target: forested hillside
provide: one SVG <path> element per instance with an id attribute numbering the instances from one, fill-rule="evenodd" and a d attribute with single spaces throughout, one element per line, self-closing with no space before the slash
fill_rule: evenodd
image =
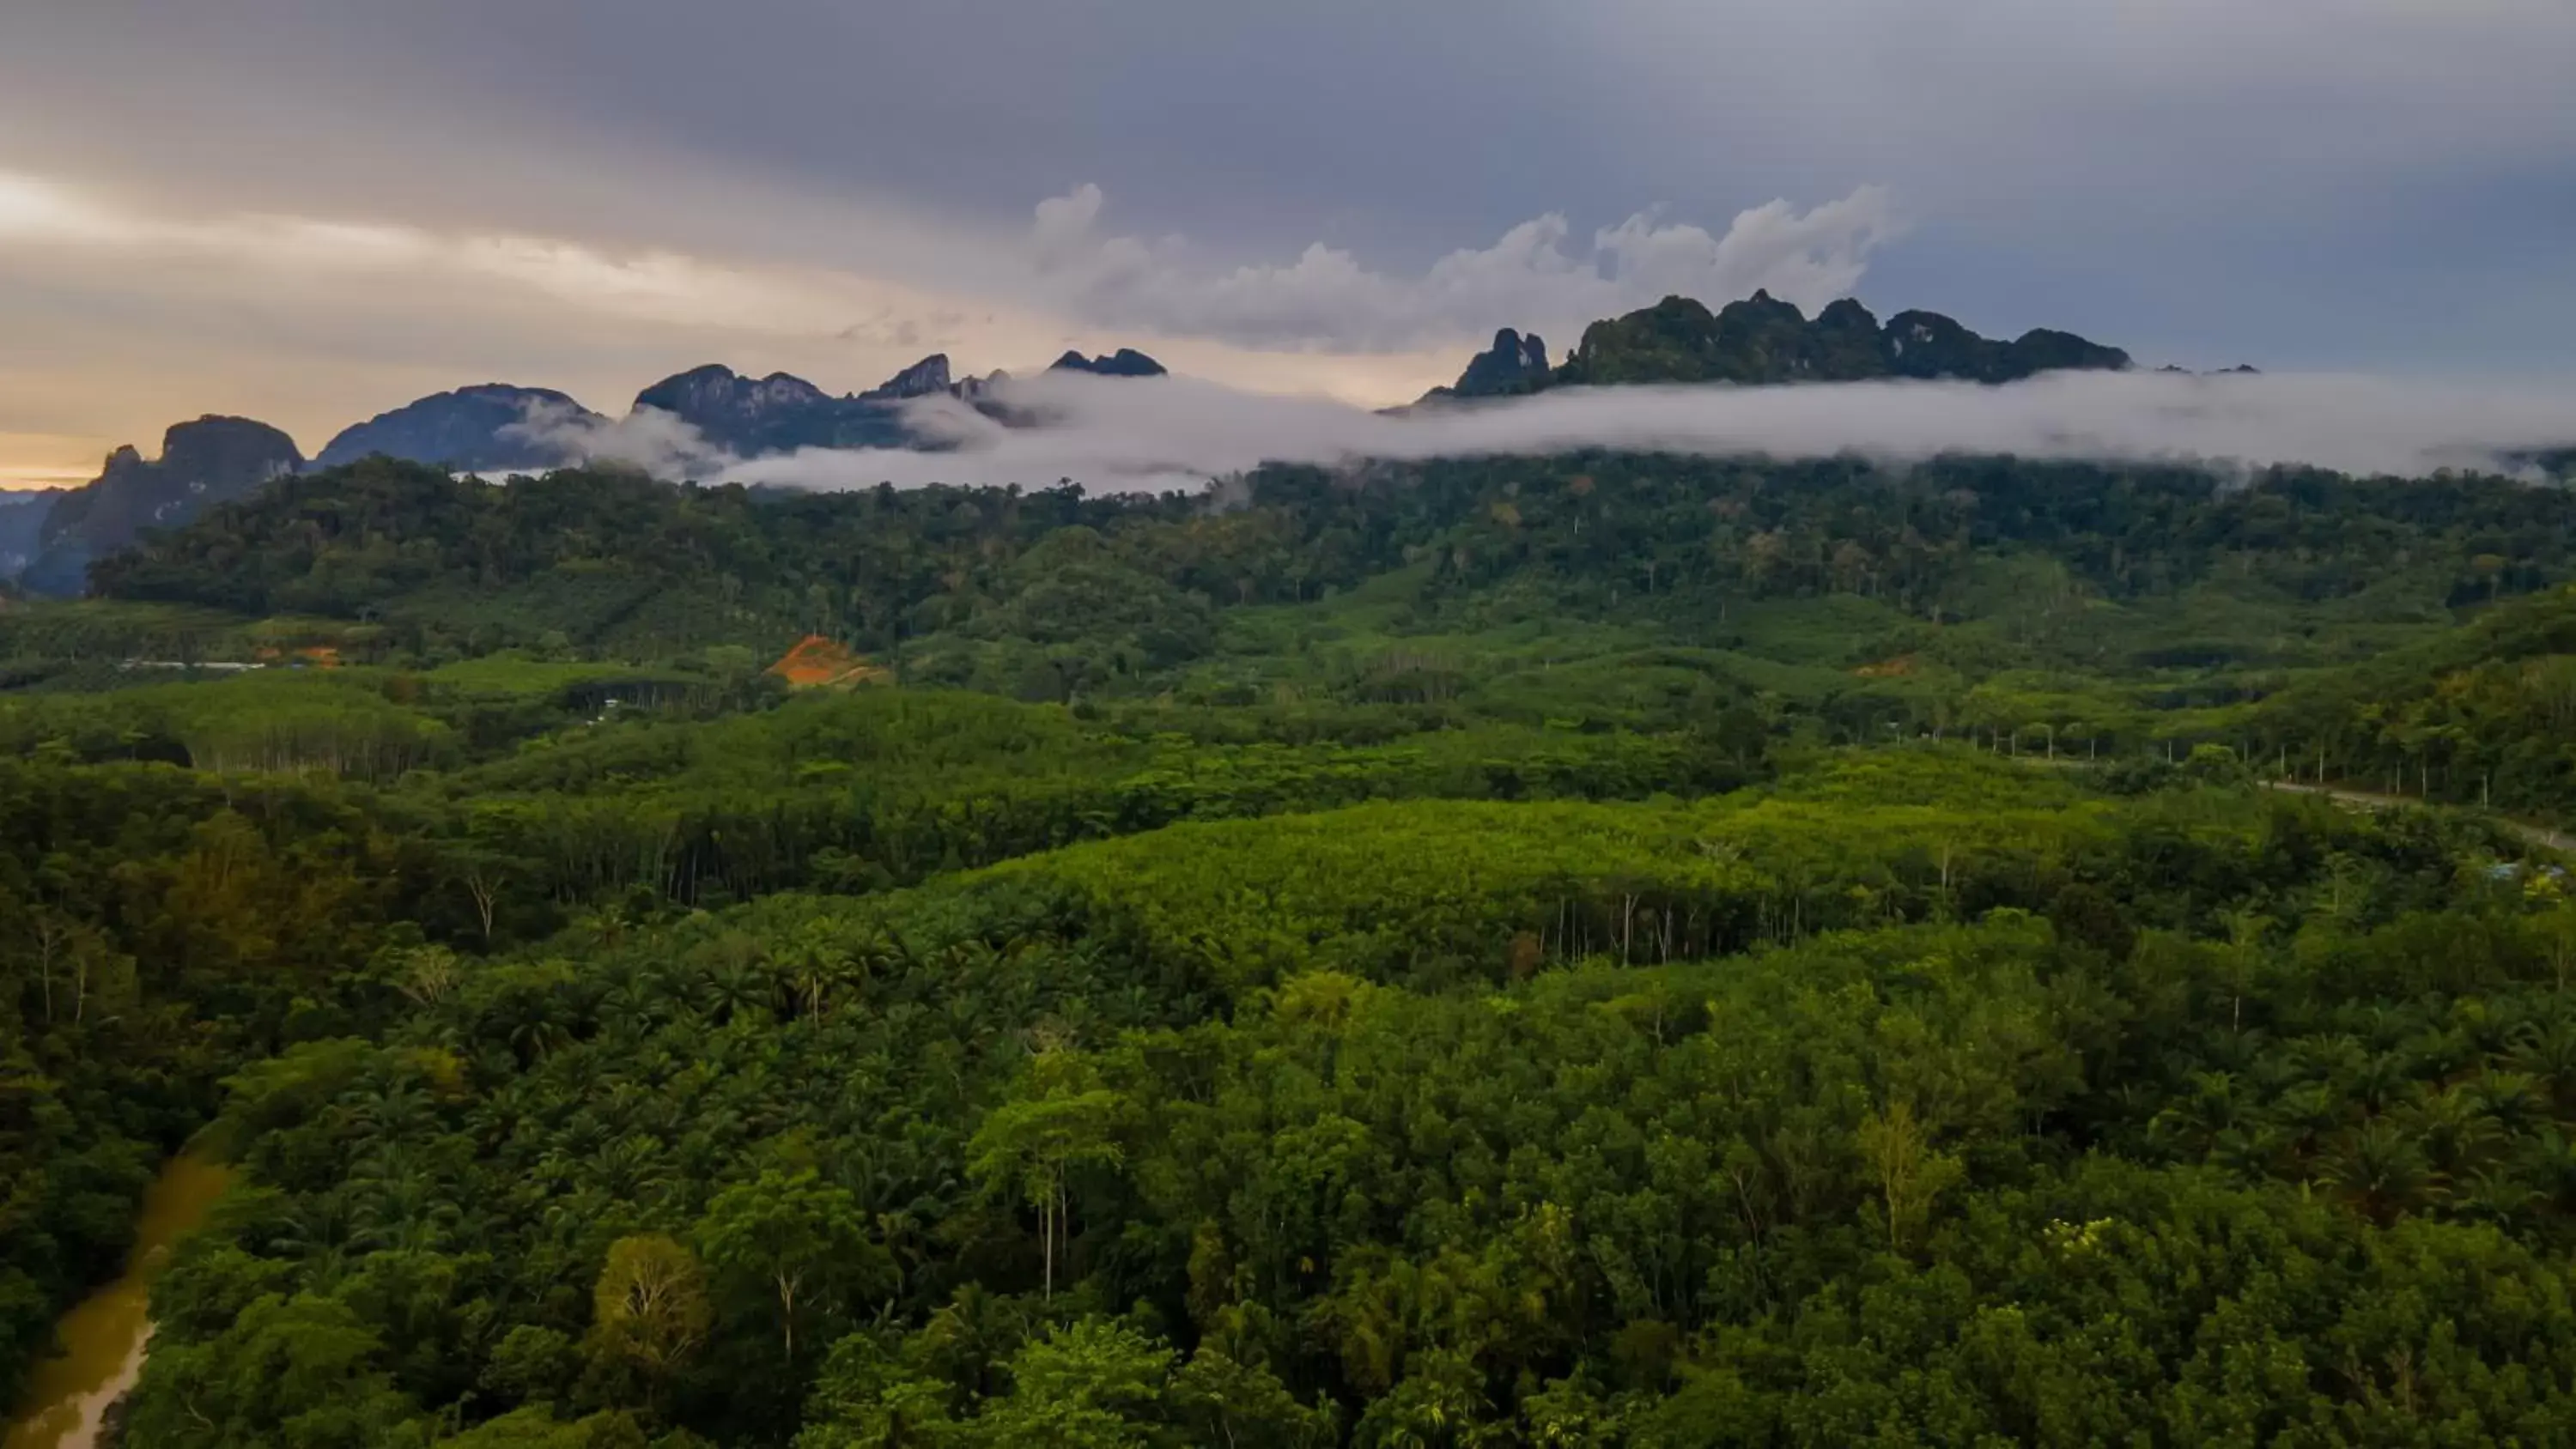
<path id="1" fill-rule="evenodd" d="M 1603 455 L 1374 468 L 1340 476 L 1280 467 L 1254 473 L 1219 503 L 1175 497 L 1087 497 L 1078 488 L 877 490 L 781 495 L 658 484 L 630 474 L 566 472 L 504 486 L 383 460 L 292 479 L 99 566 L 93 584 L 102 597 L 364 622 L 378 654 L 435 659 L 545 641 L 588 656 L 635 658 L 722 642 L 777 648 L 810 631 L 883 652 L 915 640 L 1136 643 L 1135 682 L 1216 651 L 1210 611 L 1321 602 L 1410 566 L 1417 606 L 1482 616 L 1537 605 L 1712 637 L 1734 603 L 1852 597 L 1931 626 L 1993 618 L 2033 586 L 2054 588 L 2074 615 L 2135 603 L 2183 606 L 2213 590 L 2261 591 L 2288 605 L 2434 620 L 2446 610 L 2533 590 L 2562 573 L 2570 543 L 2560 492 L 2475 479 L 2371 480 L 2280 469 L 2234 484 L 2197 470 L 1948 460 L 1895 469 L 1852 460 L 1789 464 Z M 2253 652 L 2216 642 L 2139 657 L 2148 666 Z"/>
<path id="2" fill-rule="evenodd" d="M 2575 821 L 2576 591 L 2565 492 L 2510 482 L 1941 460 L 1912 467 L 1592 456 L 1257 472 L 1204 499 L 963 488 L 793 495 L 576 471 L 494 485 L 380 459 L 283 480 L 96 566 L 92 599 L 0 609 L 0 1393 L 13 1397 L 63 1307 L 116 1270 L 142 1186 L 183 1143 L 233 1165 L 233 1185 L 152 1288 L 153 1344 L 121 1419 L 133 1447 L 1599 1446 L 2560 1442 L 2576 1435 L 2575 884 L 2531 829 Z M 863 662 L 808 688 L 767 667 L 809 634 Z M 2363 814 L 2267 781 L 2403 794 L 2417 807 Z"/>
<path id="3" fill-rule="evenodd" d="M 1850 459 L 1799 464 L 1602 455 L 1251 474 L 1219 501 L 980 488 L 779 495 L 572 471 L 502 486 L 381 460 L 290 480 L 100 566 L 97 602 L 0 617 L 0 668 L 41 680 L 85 657 L 234 658 L 321 644 L 345 661 L 417 671 L 510 649 L 548 661 L 705 670 L 709 657 L 768 661 L 808 633 L 843 641 L 907 681 L 1085 705 L 1164 697 L 1207 705 L 1381 702 L 1525 723 L 1671 730 L 1736 712 L 1734 729 L 1850 741 L 1970 733 L 1997 743 L 2179 755 L 2204 742 L 2383 783 L 2403 769 L 2418 790 L 2492 789 L 2498 762 L 2473 763 L 2452 727 L 2350 718 L 2343 690 L 2391 700 L 2390 670 L 2432 686 L 2484 657 L 2483 635 L 2451 636 L 2484 606 L 2546 619 L 2572 547 L 2563 491 L 2471 477 L 2389 481 L 2283 469 L 2235 482 L 2194 470 L 1953 459 L 1894 469 Z M 2507 770 L 2512 801 L 2553 804 L 2552 767 L 2526 760 Z"/>

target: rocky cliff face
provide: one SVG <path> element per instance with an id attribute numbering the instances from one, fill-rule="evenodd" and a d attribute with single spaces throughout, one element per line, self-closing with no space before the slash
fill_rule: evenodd
<path id="1" fill-rule="evenodd" d="M 780 372 L 756 380 L 712 363 L 674 376 L 642 390 L 633 402 L 634 410 L 657 409 L 692 425 L 710 443 L 741 456 L 834 446 L 843 402 L 802 379 Z"/>
<path id="2" fill-rule="evenodd" d="M 494 383 L 468 387 L 423 398 L 342 431 L 323 448 L 316 461 L 319 466 L 337 466 L 376 454 L 429 465 L 476 472 L 535 472 L 573 462 L 567 450 L 526 425 L 532 415 L 587 422 L 601 419 L 562 392 Z"/>
<path id="3" fill-rule="evenodd" d="M 953 391 L 950 358 L 944 353 L 936 353 L 908 367 L 880 386 L 858 395 L 864 400 L 901 400 Z"/>
<path id="4" fill-rule="evenodd" d="M 1545 385 L 1551 370 L 1548 350 L 1542 338 L 1534 332 L 1525 336 L 1508 327 L 1497 331 L 1491 348 L 1471 359 L 1452 392 L 1460 397 L 1503 396 L 1527 392 Z"/>
<path id="5" fill-rule="evenodd" d="M 82 593 L 89 562 L 132 543 L 145 528 L 172 528 L 190 521 L 207 507 L 246 495 L 272 479 L 298 470 L 304 461 L 290 436 L 271 426 L 244 418 L 210 416 L 167 429 L 158 461 L 146 461 L 130 444 L 110 454 L 97 481 L 62 494 L 49 508 L 39 533 L 36 552 L 20 580 L 30 591 L 62 595 Z"/>

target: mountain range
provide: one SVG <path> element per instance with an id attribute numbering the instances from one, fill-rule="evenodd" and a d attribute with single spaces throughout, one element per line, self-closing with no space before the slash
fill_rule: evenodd
<path id="1" fill-rule="evenodd" d="M 1760 292 L 1715 311 L 1684 296 L 1592 325 L 1560 365 L 1537 334 L 1501 329 L 1451 387 L 1434 389 L 1423 403 L 1527 394 L 1558 386 L 1681 383 L 1762 385 L 1897 378 L 1945 378 L 1997 384 L 2056 369 L 2126 369 L 2129 354 L 2066 332 L 2038 328 L 2010 341 L 1987 339 L 1942 314 L 1906 310 L 1882 324 L 1855 299 L 1836 301 L 1810 320 L 1796 306 Z M 78 593 L 89 561 L 132 543 L 142 528 L 181 525 L 207 505 L 240 496 L 306 463 L 284 432 L 247 419 L 210 417 L 170 428 L 159 460 L 147 462 L 130 446 L 111 455 L 99 479 L 81 488 L 0 499 L 0 578 L 42 594 Z M 709 445 L 751 459 L 809 448 L 896 448 L 921 445 L 905 427 L 903 403 L 945 393 L 1011 422 L 986 395 L 1005 373 L 957 377 L 947 354 L 937 352 L 864 392 L 836 395 L 789 373 L 752 377 L 715 363 L 674 374 L 639 391 L 627 415 L 658 412 L 688 423 Z M 493 382 L 427 396 L 352 426 L 333 437 L 313 461 L 326 469 L 377 455 L 473 473 L 538 472 L 579 461 L 581 431 L 609 420 L 560 391 Z M 1068 350 L 1047 369 L 1117 378 L 1163 376 L 1163 364 L 1132 348 L 1095 356 Z"/>
<path id="2" fill-rule="evenodd" d="M 131 544 L 143 528 L 178 527 L 210 505 L 243 496 L 276 476 L 303 470 L 307 462 L 287 433 L 241 417 L 208 417 L 169 428 L 159 460 L 147 461 L 130 445 L 109 455 L 97 480 L 78 488 L 0 494 L 0 578 L 32 593 L 79 594 L 89 562 Z M 746 459 L 806 448 L 897 448 L 918 445 L 904 425 L 901 403 L 944 393 L 978 405 L 1005 372 L 955 378 L 947 354 L 928 355 L 865 392 L 836 396 L 790 373 L 751 378 L 716 363 L 664 378 L 637 393 L 628 415 L 657 410 L 689 424 L 711 446 Z M 311 466 L 332 469 L 375 455 L 477 473 L 540 472 L 580 461 L 579 432 L 610 421 L 561 391 L 493 382 L 430 395 L 350 426 L 327 442 Z M 1124 348 L 1095 358 L 1068 351 L 1048 369 L 1126 378 L 1161 376 L 1163 365 L 1141 352 Z"/>

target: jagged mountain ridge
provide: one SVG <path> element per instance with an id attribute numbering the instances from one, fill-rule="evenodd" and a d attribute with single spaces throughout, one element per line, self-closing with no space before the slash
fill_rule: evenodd
<path id="1" fill-rule="evenodd" d="M 1849 297 L 1830 304 L 1811 322 L 1794 305 L 1759 292 L 1714 313 L 1694 300 L 1672 296 L 1648 309 L 1592 324 L 1554 382 L 1599 385 L 1642 382 L 1728 382 L 1744 385 L 1907 378 L 2005 383 L 2060 369 L 2122 370 L 2132 365 L 2128 353 L 2061 331 L 2036 328 L 2009 342 L 1985 338 L 1945 315 L 1919 310 L 1900 312 L 1881 325 L 1865 306 Z"/>
<path id="2" fill-rule="evenodd" d="M 1832 303 L 1811 320 L 1795 305 L 1761 291 L 1714 312 L 1694 299 L 1673 295 L 1649 308 L 1593 323 L 1563 364 L 1551 367 L 1542 341 L 1507 328 L 1497 333 L 1493 347 L 1472 359 L 1457 383 L 1425 399 L 1511 396 L 1563 385 L 1600 386 L 1657 383 L 1725 383 L 1755 385 L 1909 378 L 2005 383 L 2055 369 L 2123 370 L 2133 365 L 2127 353 L 2060 330 L 2034 329 L 2011 341 L 1989 340 L 1943 314 L 1917 310 L 1899 313 L 1882 325 L 1866 307 L 1849 297 Z"/>
<path id="3" fill-rule="evenodd" d="M 1119 377 L 1148 377 L 1166 375 L 1167 369 L 1152 357 L 1130 348 L 1120 348 L 1113 354 L 1087 357 L 1078 351 L 1068 350 L 1050 366 L 1049 371 L 1080 371 L 1102 376 Z"/>
<path id="4" fill-rule="evenodd" d="M 741 456 L 794 451 L 803 447 L 868 446 L 849 434 L 871 431 L 866 425 L 882 418 L 884 427 L 893 428 L 891 409 L 872 401 L 832 396 L 806 380 L 781 372 L 754 379 L 721 364 L 707 364 L 656 382 L 636 394 L 631 411 L 658 410 L 689 424 L 710 444 Z"/>
<path id="5" fill-rule="evenodd" d="M 639 391 L 629 410 L 653 409 L 687 422 L 711 444 L 741 457 L 755 457 L 809 448 L 905 447 L 915 442 L 903 425 L 899 403 L 944 393 L 973 403 L 1007 373 L 957 377 L 945 352 L 928 355 L 866 391 L 837 396 L 801 377 L 781 371 L 754 378 L 713 362 L 666 377 Z M 328 443 L 316 463 L 334 467 L 377 454 L 404 461 L 482 472 L 538 471 L 574 462 L 573 449 L 548 443 L 543 431 L 525 427 L 532 413 L 543 412 L 576 425 L 604 424 L 608 419 L 557 390 L 490 383 L 425 397 L 344 430 Z M 1160 376 L 1162 365 L 1131 348 L 1093 360 L 1070 354 L 1055 365 L 1123 377 Z"/>
<path id="6" fill-rule="evenodd" d="M 655 408 L 689 423 L 709 442 L 745 458 L 809 448 L 897 448 L 916 445 L 898 404 L 943 393 L 974 402 L 1006 373 L 955 379 L 948 355 L 939 352 L 923 359 L 867 392 L 835 397 L 801 378 L 780 372 L 754 380 L 715 363 L 663 380 L 637 394 L 635 409 Z M 1105 376 L 1135 378 L 1165 375 L 1166 369 L 1154 359 L 1130 348 L 1093 358 L 1067 351 L 1049 370 L 1077 370 Z"/>
<path id="7" fill-rule="evenodd" d="M 1882 324 L 1855 299 L 1836 301 L 1810 320 L 1794 305 L 1761 292 L 1716 311 L 1679 295 L 1623 316 L 1594 322 L 1562 364 L 1553 364 L 1543 338 L 1504 327 L 1451 388 L 1435 388 L 1423 401 L 1511 396 L 1563 385 L 1718 382 L 1748 385 L 1906 377 L 2008 382 L 2055 369 L 2127 369 L 2130 355 L 2067 332 L 2036 328 L 2010 341 L 1991 340 L 1936 312 L 1903 311 Z M 934 352 L 864 392 L 836 396 L 792 373 L 747 377 L 722 364 L 707 364 L 663 379 L 637 393 L 632 409 L 655 409 L 690 423 L 710 444 L 753 458 L 808 447 L 913 447 L 899 403 L 944 392 L 993 413 L 987 389 L 1008 374 L 957 377 L 947 354 Z M 206 495 L 237 496 L 276 472 L 242 482 L 237 471 L 187 482 L 192 448 L 184 424 L 172 430 L 182 467 L 144 463 L 131 449 L 119 450 L 98 482 L 39 506 L 41 528 L 11 528 L 30 516 L 17 507 L 0 514 L 0 578 L 22 568 L 29 588 L 77 593 L 88 560 L 131 541 L 137 530 L 190 515 Z M 574 461 L 522 427 L 532 408 L 551 409 L 578 423 L 607 421 L 560 391 L 491 383 L 426 397 L 343 430 L 314 461 L 333 467 L 373 454 L 468 471 L 538 471 Z M 1068 350 L 1047 369 L 1131 378 L 1164 375 L 1162 363 L 1129 347 L 1092 357 Z M 244 419 L 205 419 L 259 429 L 269 436 L 259 467 L 288 472 L 303 466 L 285 435 Z"/>

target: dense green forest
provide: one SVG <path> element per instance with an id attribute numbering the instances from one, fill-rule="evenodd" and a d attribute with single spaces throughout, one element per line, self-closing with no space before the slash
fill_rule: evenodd
<path id="1" fill-rule="evenodd" d="M 185 1142 L 234 1164 L 235 1184 L 152 1289 L 156 1336 L 123 1426 L 129 1446 L 1291 1446 L 2560 1443 L 2576 1434 L 2576 887 L 2540 829 L 2576 820 L 2576 565 L 2564 490 L 2471 476 L 2397 480 L 1947 459 L 1911 466 L 1591 456 L 1257 472 L 1196 499 L 967 488 L 798 496 L 580 471 L 491 485 L 379 459 L 287 479 L 95 565 L 89 599 L 0 606 L 0 1398 L 13 1398 L 63 1307 L 116 1270 L 143 1184 Z M 883 665 L 883 683 L 796 690 L 765 666 L 810 634 Z M 2395 797 L 2359 812 L 2283 782 Z"/>

